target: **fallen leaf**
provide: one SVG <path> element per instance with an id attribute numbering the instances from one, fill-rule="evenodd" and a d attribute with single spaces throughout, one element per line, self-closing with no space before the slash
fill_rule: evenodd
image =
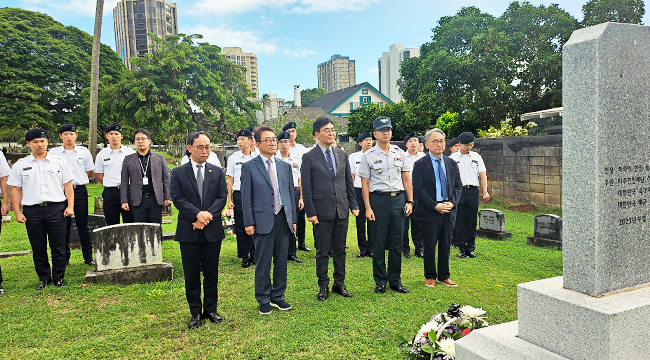
<path id="1" fill-rule="evenodd" d="M 499 284 L 494 285 L 497 287 L 503 287 L 503 285 Z"/>
<path id="2" fill-rule="evenodd" d="M 82 283 L 82 284 L 79 285 L 79 288 L 84 289 L 88 286 L 87 285 Z"/>

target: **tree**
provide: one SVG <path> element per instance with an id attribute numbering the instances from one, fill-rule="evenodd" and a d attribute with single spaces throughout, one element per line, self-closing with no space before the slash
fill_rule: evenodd
<path id="1" fill-rule="evenodd" d="M 642 18 L 645 13 L 643 0 L 590 0 L 582 7 L 583 17 L 582 25 L 586 27 L 606 22 L 615 22 L 637 24 L 642 24 Z"/>
<path id="2" fill-rule="evenodd" d="M 327 93 L 326 89 L 320 88 L 314 88 L 310 89 L 305 89 L 300 91 L 301 101 L 301 105 L 302 107 L 306 107 L 310 105 L 313 101 L 319 98 L 323 95 Z"/>
<path id="3" fill-rule="evenodd" d="M 407 135 L 412 132 L 419 133 L 424 133 L 427 129 L 431 127 L 431 122 L 427 119 L 422 120 L 415 117 L 412 112 L 410 103 L 405 102 L 381 105 L 379 104 L 369 104 L 361 106 L 357 111 L 348 116 L 348 125 L 347 132 L 351 138 L 357 138 L 359 133 L 366 132 L 372 132 L 372 125 L 375 118 L 382 116 L 386 116 L 391 119 L 392 127 L 392 140 L 398 141 L 403 139 Z"/>
<path id="4" fill-rule="evenodd" d="M 123 118 L 126 125 L 148 128 L 158 136 L 165 137 L 186 133 L 195 129 L 209 131 L 218 136 L 234 138 L 238 129 L 245 127 L 255 119 L 254 110 L 259 110 L 260 106 L 250 100 L 254 95 L 244 81 L 243 67 L 234 65 L 222 55 L 220 47 L 202 42 L 195 43 L 196 39 L 201 39 L 202 35 L 169 35 L 161 38 L 149 33 L 156 49 L 155 53 L 129 59 L 139 69 L 128 79 L 124 79 L 115 85 L 100 90 L 100 105 L 103 113 L 119 114 Z"/>
<path id="5" fill-rule="evenodd" d="M 19 9 L 3 8 L 0 12 L 0 77 L 0 125 L 25 128 L 42 127 L 52 130 L 62 123 L 84 124 L 88 123 L 87 112 L 82 106 L 89 96 L 82 91 L 90 86 L 90 77 L 92 37 L 77 28 L 64 26 L 46 15 Z M 110 75 L 114 82 L 126 75 L 127 71 L 118 55 L 107 46 L 101 45 L 100 75 Z"/>
<path id="6" fill-rule="evenodd" d="M 267 110 L 271 105 L 270 99 L 270 95 L 268 94 L 263 94 L 261 101 L 262 102 L 263 114 L 264 115 L 263 118 L 264 121 L 267 121 Z"/>
<path id="7" fill-rule="evenodd" d="M 97 0 L 96 8 L 94 34 L 93 39 L 92 57 L 91 66 L 91 78 L 89 122 L 89 134 L 97 134 L 97 112 L 98 94 L 99 74 L 101 41 L 101 30 L 103 14 L 103 10 L 104 0 Z M 97 136 L 90 136 L 90 151 L 94 158 L 96 154 L 97 146 Z"/>

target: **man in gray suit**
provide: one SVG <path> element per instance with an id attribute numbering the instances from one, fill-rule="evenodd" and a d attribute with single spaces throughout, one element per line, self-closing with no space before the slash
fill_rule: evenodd
<path id="1" fill-rule="evenodd" d="M 151 136 L 147 129 L 137 129 L 135 133 L 135 141 L 137 148 L 137 152 L 126 156 L 122 165 L 120 195 L 123 210 L 131 210 L 135 222 L 154 223 L 162 224 L 163 207 L 171 204 L 169 169 L 163 155 L 150 152 Z"/>
<path id="2" fill-rule="evenodd" d="M 328 269 L 329 259 L 328 252 L 332 249 L 334 270 L 332 291 L 348 298 L 353 296 L 345 287 L 345 249 L 350 209 L 355 216 L 359 215 L 359 210 L 347 155 L 345 151 L 332 146 L 335 140 L 336 132 L 332 120 L 325 117 L 319 117 L 313 124 L 313 134 L 318 137 L 319 144 L 303 155 L 301 173 L 304 201 L 307 220 L 313 223 L 314 242 L 317 251 L 316 256 L 316 271 L 320 290 L 317 296 L 318 300 L 323 301 L 329 296 L 329 284 Z"/>
<path id="3" fill-rule="evenodd" d="M 270 314 L 272 306 L 282 310 L 288 310 L 292 308 L 285 300 L 284 293 L 286 289 L 287 275 L 287 259 L 290 233 L 296 231 L 297 214 L 295 195 L 291 166 L 287 163 L 276 159 L 277 141 L 273 129 L 267 126 L 259 126 L 254 133 L 255 141 L 260 155 L 242 165 L 241 184 L 241 193 L 245 230 L 247 234 L 252 235 L 255 247 L 255 297 L 259 304 L 259 314 Z M 270 270 L 273 260 L 273 284 L 271 284 Z"/>

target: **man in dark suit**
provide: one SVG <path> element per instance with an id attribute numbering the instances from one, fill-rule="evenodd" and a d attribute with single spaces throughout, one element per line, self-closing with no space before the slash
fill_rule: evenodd
<path id="1" fill-rule="evenodd" d="M 122 205 L 122 209 L 127 211 L 131 210 L 135 222 L 153 223 L 162 224 L 163 206 L 171 205 L 169 170 L 164 155 L 150 152 L 151 138 L 150 132 L 145 129 L 137 129 L 134 137 L 137 149 L 136 153 L 125 156 L 122 166 L 120 194 Z"/>
<path id="2" fill-rule="evenodd" d="M 241 192 L 245 229 L 246 233 L 253 236 L 255 248 L 255 297 L 259 304 L 259 314 L 270 314 L 272 306 L 282 310 L 288 310 L 292 308 L 285 300 L 287 276 L 287 262 L 290 233 L 296 231 L 297 213 L 295 195 L 295 187 L 293 183 L 291 165 L 276 158 L 277 142 L 273 129 L 267 126 L 260 126 L 253 132 L 260 155 L 242 165 L 241 184 Z M 270 270 L 273 261 L 273 283 L 271 283 Z"/>
<path id="3" fill-rule="evenodd" d="M 336 136 L 336 131 L 333 123 L 329 118 L 320 117 L 313 124 L 313 134 L 318 137 L 319 144 L 303 155 L 301 173 L 303 192 L 307 220 L 313 223 L 314 242 L 317 251 L 316 256 L 316 271 L 320 290 L 317 296 L 318 300 L 324 301 L 329 295 L 329 283 L 328 270 L 329 258 L 328 253 L 332 248 L 334 271 L 333 275 L 334 279 L 332 291 L 346 297 L 352 297 L 351 293 L 345 288 L 345 247 L 348 228 L 349 210 L 357 217 L 359 213 L 359 207 L 357 202 L 347 154 L 342 150 L 332 146 Z"/>
<path id="4" fill-rule="evenodd" d="M 413 187 L 415 203 L 414 220 L 421 224 L 424 234 L 424 265 L 425 285 L 432 287 L 438 282 L 447 286 L 456 287 L 456 283 L 450 280 L 449 261 L 449 253 L 451 237 L 456 217 L 456 209 L 462 190 L 462 184 L 459 171 L 456 162 L 448 157 L 442 155 L 445 148 L 445 135 L 442 130 L 435 128 L 425 134 L 426 146 L 429 153 L 415 162 L 413 170 Z M 436 242 L 438 246 L 438 265 L 436 270 L 435 252 Z"/>
<path id="5" fill-rule="evenodd" d="M 171 196 L 175 206 L 179 212 L 175 239 L 180 245 L 187 299 L 192 317 L 188 325 L 190 329 L 200 327 L 202 318 L 206 317 L 212 322 L 221 323 L 224 319 L 217 313 L 218 285 L 218 268 L 220 251 L 224 233 L 221 220 L 221 213 L 226 203 L 227 191 L 225 176 L 221 168 L 206 162 L 210 153 L 210 137 L 201 130 L 189 135 L 187 148 L 191 153 L 191 161 L 173 170 L 171 176 Z M 204 296 L 202 305 L 200 274 L 202 269 L 204 278 L 203 283 Z"/>

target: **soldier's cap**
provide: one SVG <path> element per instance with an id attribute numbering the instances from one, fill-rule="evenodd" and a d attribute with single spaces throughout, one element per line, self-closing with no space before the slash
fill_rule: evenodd
<path id="1" fill-rule="evenodd" d="M 65 132 L 76 132 L 76 125 L 72 124 L 63 124 L 65 125 L 61 125 L 58 129 L 58 133 L 61 134 Z"/>
<path id="2" fill-rule="evenodd" d="M 35 128 L 26 132 L 25 136 L 25 140 L 28 142 L 38 138 L 46 138 L 46 132 L 44 129 L 40 128 Z"/>
<path id="3" fill-rule="evenodd" d="M 415 133 L 411 133 L 407 135 L 404 140 L 404 144 L 406 144 L 411 138 L 416 137 L 416 134 Z"/>
<path id="4" fill-rule="evenodd" d="M 451 147 L 459 143 L 459 141 L 458 137 L 456 138 L 454 138 L 450 140 L 449 146 Z"/>
<path id="5" fill-rule="evenodd" d="M 122 133 L 122 128 L 120 124 L 118 123 L 114 123 L 110 125 L 109 125 L 104 129 L 104 133 L 106 133 L 106 134 L 112 131 L 117 131 L 121 133 Z"/>
<path id="6" fill-rule="evenodd" d="M 423 136 L 418 136 L 418 139 L 421 144 L 424 144 L 426 141 Z"/>
<path id="7" fill-rule="evenodd" d="M 392 130 L 392 126 L 391 119 L 388 117 L 377 117 L 373 122 L 373 128 L 374 130 L 378 130 L 386 127 L 390 127 Z"/>
<path id="8" fill-rule="evenodd" d="M 359 143 L 363 141 L 367 138 L 371 137 L 371 134 L 368 132 L 363 132 L 358 135 L 357 142 L 359 142 Z"/>
<path id="9" fill-rule="evenodd" d="M 242 137 L 247 137 L 252 139 L 253 136 L 251 131 L 248 129 L 242 129 L 240 130 L 239 130 L 236 137 L 238 138 L 244 136 Z"/>
<path id="10" fill-rule="evenodd" d="M 457 138 L 461 144 L 466 145 L 474 141 L 475 137 L 473 133 L 469 132 L 463 132 Z"/>
<path id="11" fill-rule="evenodd" d="M 282 131 L 285 132 L 289 129 L 296 129 L 297 127 L 296 123 L 294 122 L 288 122 L 282 129 Z"/>
<path id="12" fill-rule="evenodd" d="M 277 139 L 278 141 L 286 139 L 289 140 L 290 138 L 290 134 L 285 131 L 284 131 L 277 135 Z"/>
<path id="13" fill-rule="evenodd" d="M 254 127 L 252 126 L 249 127 L 245 129 L 249 131 L 250 131 L 251 134 L 254 133 Z"/>

